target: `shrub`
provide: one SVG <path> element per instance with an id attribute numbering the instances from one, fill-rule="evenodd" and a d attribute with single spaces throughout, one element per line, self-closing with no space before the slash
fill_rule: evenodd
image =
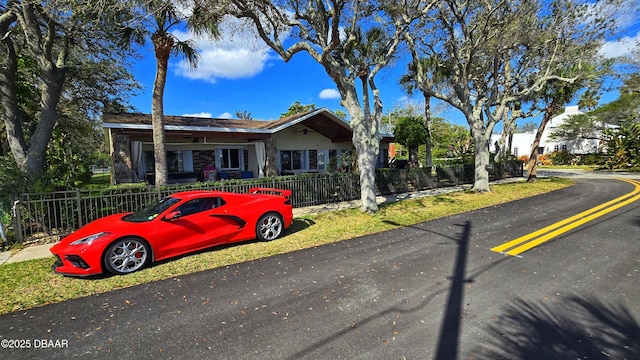
<path id="1" fill-rule="evenodd" d="M 548 166 L 549 166 L 553 164 L 552 159 L 548 156 L 544 154 L 540 154 L 542 155 L 538 155 L 537 159 L 539 165 Z"/>
<path id="2" fill-rule="evenodd" d="M 550 155 L 550 159 L 553 165 L 575 165 L 574 161 L 574 156 L 568 152 L 566 151 L 555 151 Z"/>
<path id="3" fill-rule="evenodd" d="M 13 194 L 25 191 L 27 182 L 25 177 L 18 168 L 12 156 L 4 156 L 0 158 L 0 208 L 2 208 L 8 212 L 11 207 L 11 202 Z"/>
<path id="4" fill-rule="evenodd" d="M 595 153 L 597 154 L 587 154 L 579 156 L 579 160 L 578 164 L 581 165 L 600 165 L 604 164 L 604 158 L 603 154 L 599 153 Z"/>

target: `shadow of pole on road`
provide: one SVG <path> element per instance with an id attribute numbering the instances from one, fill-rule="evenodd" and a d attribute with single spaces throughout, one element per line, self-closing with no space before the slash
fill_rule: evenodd
<path id="1" fill-rule="evenodd" d="M 457 240 L 458 246 L 455 262 L 451 279 L 451 283 L 441 328 L 435 359 L 440 360 L 457 359 L 458 353 L 464 294 L 464 284 L 473 281 L 472 279 L 466 279 L 465 275 L 468 251 L 468 247 L 471 230 L 471 223 L 467 221 L 462 225 L 457 225 L 463 227 L 463 231 Z"/>

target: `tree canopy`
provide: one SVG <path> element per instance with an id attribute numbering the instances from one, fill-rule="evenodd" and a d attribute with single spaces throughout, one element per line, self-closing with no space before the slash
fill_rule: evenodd
<path id="1" fill-rule="evenodd" d="M 522 103 L 534 101 L 536 95 L 551 81 L 574 83 L 580 78 L 580 74 L 564 75 L 562 71 L 573 64 L 579 69 L 579 64 L 595 61 L 600 42 L 612 27 L 613 22 L 611 14 L 615 1 L 601 2 L 597 13 L 587 4 L 566 0 L 560 0 L 543 3 L 534 0 L 513 1 L 462 2 L 454 0 L 443 0 L 404 33 L 416 70 L 416 86 L 425 93 L 446 102 L 463 113 L 470 127 L 475 145 L 475 174 L 474 191 L 488 191 L 489 139 L 496 124 L 507 119 L 512 121 L 521 116 Z M 431 59 L 426 67 L 420 59 Z M 410 7 L 406 7 L 409 13 L 416 12 Z"/>
<path id="2" fill-rule="evenodd" d="M 283 113 L 282 113 L 280 117 L 282 118 L 294 115 L 315 109 L 315 104 L 303 104 L 302 105 L 300 101 L 296 101 L 288 108 L 287 112 Z"/>
<path id="3" fill-rule="evenodd" d="M 402 117 L 396 122 L 394 134 L 397 142 L 409 148 L 409 160 L 412 166 L 417 166 L 418 162 L 417 155 L 419 146 L 426 145 L 428 138 L 428 133 L 424 123 L 424 119 L 420 117 L 408 117 Z"/>
<path id="4" fill-rule="evenodd" d="M 460 111 L 466 119 L 473 146 L 466 143 L 466 149 L 475 148 L 475 191 L 488 191 L 488 144 L 493 128 L 501 121 L 507 130 L 519 118 L 529 115 L 523 109 L 535 109 L 550 117 L 584 88 L 580 102 L 586 108 L 594 107 L 599 95 L 598 80 L 602 63 L 598 53 L 602 41 L 613 28 L 613 11 L 621 0 L 606 0 L 593 3 L 574 0 L 538 1 L 490 0 L 481 2 L 449 0 L 410 0 L 402 2 L 347 0 L 332 0 L 327 2 L 242 0 L 142 0 L 129 3 L 115 0 L 83 4 L 69 0 L 51 0 L 40 2 L 13 0 L 0 4 L 0 111 L 3 133 L 0 137 L 0 154 L 11 154 L 17 169 L 33 183 L 44 175 L 48 156 L 69 159 L 82 152 L 76 148 L 72 154 L 55 149 L 83 133 L 88 134 L 97 129 L 90 121 L 78 126 L 83 119 L 96 119 L 103 109 L 126 109 L 127 95 L 137 87 L 125 61 L 134 55 L 128 45 L 143 35 L 151 37 L 159 64 L 153 99 L 154 126 L 162 128 L 162 93 L 167 59 L 170 54 L 181 53 L 191 60 L 197 60 L 198 51 L 188 42 L 179 41 L 170 31 L 174 26 L 185 26 L 194 31 L 216 35 L 221 13 L 241 19 L 243 25 L 253 27 L 265 43 L 286 62 L 302 52 L 312 58 L 335 84 L 341 98 L 341 104 L 349 113 L 361 182 L 362 211 L 375 212 L 375 164 L 378 159 L 383 113 L 382 98 L 377 83 L 381 71 L 401 59 L 408 60 L 408 72 L 400 81 L 408 92 L 420 91 L 425 99 L 424 127 L 436 153 L 438 124 L 431 120 L 430 99 L 435 98 Z M 626 78 L 620 99 L 610 105 L 590 111 L 589 118 L 596 124 L 606 121 L 618 124 L 636 120 L 638 115 L 638 74 Z M 313 109 L 316 105 L 295 102 L 282 117 Z M 412 137 L 402 135 L 402 125 L 396 135 L 403 141 L 413 144 Z M 401 58 L 405 46 L 412 58 Z M 154 144 L 164 143 L 162 138 L 154 136 Z M 139 19 L 150 19 L 152 24 L 143 25 Z M 629 62 L 638 64 L 637 52 Z M 246 111 L 237 117 L 251 117 Z"/>
<path id="5" fill-rule="evenodd" d="M 3 148 L 8 148 L 17 167 L 28 179 L 27 183 L 32 185 L 43 176 L 48 148 L 54 129 L 62 118 L 95 119 L 105 107 L 125 107 L 128 95 L 138 86 L 127 70 L 127 60 L 132 54 L 122 42 L 122 24 L 134 17 L 129 8 L 120 1 L 106 1 L 88 4 L 65 0 L 53 0 L 44 2 L 22 1 L 9 1 L 0 6 L 0 115 L 6 137 L 2 137 Z"/>
<path id="6" fill-rule="evenodd" d="M 406 22 L 399 11 L 399 5 L 383 1 L 338 0 L 328 2 L 296 0 L 284 2 L 267 2 L 260 0 L 230 0 L 227 5 L 210 1 L 210 6 L 224 6 L 227 13 L 245 21 L 253 26 L 264 42 L 286 62 L 299 53 L 306 53 L 323 68 L 336 85 L 341 97 L 341 105 L 348 111 L 353 132 L 353 142 L 356 150 L 361 187 L 362 212 L 377 212 L 375 181 L 375 166 L 380 148 L 381 133 L 382 101 L 375 79 L 379 72 L 393 61 L 401 41 L 401 34 L 407 30 Z"/>

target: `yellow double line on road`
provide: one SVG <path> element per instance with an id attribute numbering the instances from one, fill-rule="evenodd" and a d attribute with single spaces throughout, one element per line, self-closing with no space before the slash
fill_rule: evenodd
<path id="1" fill-rule="evenodd" d="M 571 217 L 524 236 L 515 239 L 491 249 L 493 251 L 509 255 L 516 256 L 555 237 L 560 235 L 588 222 L 604 215 L 640 199 L 640 182 L 634 180 L 624 179 L 618 179 L 632 184 L 636 187 L 632 192 L 595 207 Z"/>

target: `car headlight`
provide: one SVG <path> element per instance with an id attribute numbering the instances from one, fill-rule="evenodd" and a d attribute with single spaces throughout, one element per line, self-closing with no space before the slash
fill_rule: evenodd
<path id="1" fill-rule="evenodd" d="M 111 233 L 107 232 L 99 232 L 75 241 L 71 242 L 70 245 L 79 245 L 86 244 L 86 245 L 90 244 L 95 240 Z"/>

